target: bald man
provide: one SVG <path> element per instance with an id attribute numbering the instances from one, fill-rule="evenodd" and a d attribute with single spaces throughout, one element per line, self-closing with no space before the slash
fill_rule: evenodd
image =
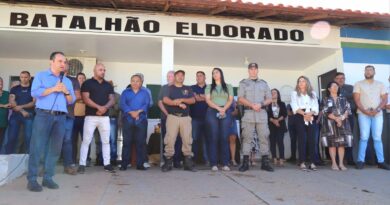
<path id="1" fill-rule="evenodd" d="M 93 137 L 94 131 L 97 127 L 101 138 L 103 157 L 104 170 L 110 172 L 115 172 L 113 167 L 110 163 L 110 146 L 109 142 L 110 132 L 110 127 L 109 110 L 115 103 L 114 90 L 112 85 L 104 79 L 106 70 L 105 66 L 100 63 L 95 65 L 93 72 L 94 72 L 94 76 L 83 83 L 81 90 L 82 98 L 86 105 L 83 139 L 80 150 L 80 157 L 78 173 L 82 174 L 85 172 L 86 162 L 89 146 Z"/>

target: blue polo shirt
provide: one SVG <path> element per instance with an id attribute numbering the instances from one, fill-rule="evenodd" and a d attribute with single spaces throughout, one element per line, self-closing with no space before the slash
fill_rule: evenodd
<path id="1" fill-rule="evenodd" d="M 73 88 L 72 83 L 65 75 L 62 82 L 63 82 L 72 97 L 72 102 L 68 103 L 66 100 L 66 96 L 61 92 L 55 92 L 50 94 L 46 96 L 41 96 L 47 88 L 54 87 L 60 80 L 60 76 L 55 76 L 49 68 L 48 70 L 37 73 L 33 81 L 31 88 L 31 96 L 36 99 L 36 108 L 48 110 L 59 111 L 67 113 L 67 105 L 74 103 L 76 98 L 74 92 Z M 58 95 L 57 99 L 54 98 Z"/>
<path id="2" fill-rule="evenodd" d="M 134 122 L 135 120 L 127 113 L 129 112 L 138 110 L 142 109 L 143 111 L 139 116 L 139 120 L 136 122 L 139 122 L 146 119 L 147 121 L 147 114 L 150 102 L 150 99 L 149 94 L 147 90 L 141 88 L 136 94 L 131 88 L 127 88 L 122 92 L 120 100 L 120 107 L 123 113 L 123 115 L 128 121 L 129 122 Z"/>
<path id="3" fill-rule="evenodd" d="M 192 118 L 199 119 L 203 119 L 205 118 L 208 106 L 206 102 L 207 101 L 196 101 L 196 103 L 190 106 L 190 114 Z M 205 94 L 205 91 L 206 85 L 203 87 L 201 87 L 196 84 L 197 85 L 192 85 L 191 87 L 194 94 Z"/>

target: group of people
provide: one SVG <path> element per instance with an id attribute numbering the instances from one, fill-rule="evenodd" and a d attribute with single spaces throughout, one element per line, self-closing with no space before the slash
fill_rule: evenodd
<path id="1" fill-rule="evenodd" d="M 161 111 L 161 135 L 163 140 L 164 160 L 161 170 L 165 172 L 181 167 L 189 171 L 196 171 L 194 158 L 200 158 L 209 165 L 212 171 L 230 171 L 230 167 L 237 165 L 236 144 L 240 132 L 243 158 L 238 171 L 244 172 L 250 169 L 250 165 L 253 160 L 254 143 L 258 143 L 261 160 L 261 170 L 274 171 L 272 164 L 283 166 L 285 161 L 283 140 L 286 132 L 290 131 L 292 160 L 296 158 L 296 144 L 298 144 L 298 164 L 301 170 L 318 170 L 315 163 L 318 156 L 319 142 L 328 147 L 333 170 L 346 170 L 344 163 L 344 155 L 352 161 L 352 143 L 355 110 L 357 112 L 360 131 L 359 152 L 355 168 L 362 169 L 364 165 L 367 142 L 371 132 L 373 139 L 379 168 L 389 170 L 390 168 L 384 161 L 383 148 L 381 137 L 383 126 L 383 109 L 390 109 L 387 91 L 383 83 L 374 80 L 375 68 L 369 65 L 365 67 L 365 79 L 352 86 L 345 84 L 345 74 L 337 73 L 333 81 L 329 83 L 326 89 L 326 96 L 320 101 L 313 89 L 309 79 L 303 75 L 299 77 L 289 105 L 283 102 L 279 91 L 275 88 L 271 90 L 266 81 L 259 78 L 259 68 L 257 63 L 249 63 L 248 68 L 248 77 L 240 82 L 236 101 L 232 85 L 226 82 L 222 68 L 213 68 L 211 84 L 205 85 L 206 75 L 202 70 L 196 73 L 197 84 L 190 86 L 184 85 L 185 71 L 181 70 L 167 72 L 167 84 L 161 87 L 158 99 L 158 106 Z M 96 148 L 101 151 L 101 156 L 97 158 L 107 172 L 115 172 L 114 166 L 118 157 L 117 152 L 118 124 L 122 127 L 123 143 L 121 154 L 120 170 L 125 172 L 131 163 L 133 142 L 136 150 L 136 170 L 146 170 L 145 162 L 148 162 L 147 140 L 148 115 L 149 109 L 153 103 L 150 90 L 143 86 L 144 77 L 140 72 L 131 76 L 129 85 L 121 94 L 115 93 L 112 81 L 105 80 L 105 66 L 99 62 L 94 68 L 93 77 L 87 80 L 85 74 L 80 73 L 75 77 L 69 76 L 66 56 L 61 52 L 53 52 L 50 56 L 50 68 L 36 74 L 32 83 L 30 73 L 24 70 L 20 75 L 20 84 L 12 87 L 10 93 L 3 90 L 3 81 L 0 77 L 0 145 L 4 144 L 2 153 L 11 154 L 16 152 L 20 127 L 24 127 L 23 131 L 25 152 L 29 154 L 28 181 L 27 188 L 31 191 L 42 191 L 42 186 L 52 189 L 59 189 L 58 184 L 53 179 L 56 163 L 62 152 L 65 174 L 84 174 L 90 162 L 90 144 L 94 136 L 100 137 L 100 142 Z M 36 181 L 40 171 L 43 175 L 42 185 Z M 77 150 L 79 151 L 78 169 L 76 170 Z M 78 135 L 83 139 L 78 149 Z M 236 123 L 236 119 L 240 119 L 240 127 Z"/>

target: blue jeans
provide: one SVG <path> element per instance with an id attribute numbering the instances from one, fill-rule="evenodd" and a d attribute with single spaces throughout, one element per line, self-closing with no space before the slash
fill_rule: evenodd
<path id="1" fill-rule="evenodd" d="M 209 148 L 210 166 L 217 166 L 218 153 L 218 144 L 220 149 L 219 155 L 221 158 L 221 162 L 223 166 L 227 166 L 229 162 L 229 153 L 228 140 L 231 123 L 231 113 L 226 112 L 226 117 L 222 119 L 218 119 L 215 115 L 219 112 L 216 109 L 208 108 L 206 115 L 206 121 L 208 133 L 209 143 Z"/>
<path id="2" fill-rule="evenodd" d="M 43 165 L 45 171 L 43 176 L 44 180 L 51 180 L 55 173 L 55 167 L 61 151 L 63 140 L 65 132 L 66 115 L 57 115 L 57 116 L 38 110 L 37 109 L 35 118 L 33 124 L 33 130 L 30 145 L 30 155 L 28 167 L 28 172 L 27 177 L 28 181 L 32 182 L 37 180 L 41 156 L 45 156 Z"/>
<path id="3" fill-rule="evenodd" d="M 117 146 L 118 128 L 118 122 L 117 118 L 110 117 L 110 158 L 115 161 L 117 158 Z"/>
<path id="4" fill-rule="evenodd" d="M 83 116 L 78 116 L 74 118 L 73 130 L 72 131 L 73 149 L 73 161 L 76 162 L 77 160 L 77 154 L 79 150 L 78 145 L 78 140 L 80 135 L 81 139 L 83 138 L 83 133 L 84 121 L 85 117 Z M 87 161 L 91 161 L 90 154 L 90 145 L 89 147 Z"/>
<path id="5" fill-rule="evenodd" d="M 130 162 L 132 141 L 135 140 L 136 146 L 136 156 L 137 166 L 143 166 L 143 164 L 145 160 L 146 139 L 147 131 L 147 120 L 137 123 L 133 122 L 129 122 L 127 119 L 123 119 L 123 139 L 122 158 L 122 162 L 121 166 L 126 167 Z"/>
<path id="6" fill-rule="evenodd" d="M 297 133 L 296 129 L 295 124 L 290 124 L 289 122 L 288 129 L 290 137 L 291 145 L 290 143 L 291 155 L 291 159 L 296 159 L 297 143 Z M 289 119 L 291 119 L 290 117 Z"/>
<path id="7" fill-rule="evenodd" d="M 384 163 L 383 146 L 381 137 L 383 128 L 383 114 L 378 114 L 374 117 L 368 116 L 364 114 L 359 113 L 358 116 L 359 125 L 360 129 L 360 139 L 359 143 L 358 160 L 356 161 L 363 162 L 364 162 L 366 152 L 367 144 L 370 134 L 370 129 L 371 131 L 374 143 L 374 146 L 376 154 L 378 161 L 378 163 Z"/>
<path id="8" fill-rule="evenodd" d="M 63 161 L 64 167 L 72 166 L 70 165 L 74 164 L 73 157 L 73 148 L 72 141 L 73 143 L 72 136 L 73 136 L 72 133 L 74 122 L 74 118 L 72 117 L 67 116 L 66 118 L 65 127 L 65 133 L 62 148 Z"/>
<path id="9" fill-rule="evenodd" d="M 20 125 L 23 124 L 24 126 L 24 133 L 25 141 L 26 153 L 29 153 L 30 141 L 32 133 L 33 115 L 34 114 L 30 113 L 30 116 L 26 118 L 20 113 L 18 112 L 14 112 L 11 116 L 9 122 L 8 131 L 8 135 L 6 149 L 6 154 L 12 154 L 16 153 L 16 145 L 18 144 L 18 140 Z"/>
<path id="10" fill-rule="evenodd" d="M 193 118 L 192 121 L 192 135 L 193 141 L 192 146 L 192 150 L 194 154 L 194 158 L 198 157 L 198 153 L 199 147 L 197 146 L 201 145 L 202 146 L 203 154 L 203 159 L 206 163 L 207 162 L 209 161 L 208 152 L 208 144 L 206 138 L 206 130 L 205 123 L 204 119 L 199 119 Z"/>

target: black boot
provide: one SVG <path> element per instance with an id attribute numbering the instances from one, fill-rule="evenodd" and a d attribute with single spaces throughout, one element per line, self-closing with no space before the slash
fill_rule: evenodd
<path id="1" fill-rule="evenodd" d="M 165 161 L 164 165 L 161 167 L 162 172 L 167 172 L 172 170 L 173 164 L 172 166 L 173 160 L 172 158 L 166 158 Z"/>
<path id="2" fill-rule="evenodd" d="M 195 172 L 198 171 L 194 168 L 194 164 L 191 156 L 186 156 L 184 160 L 184 170 Z"/>
<path id="3" fill-rule="evenodd" d="M 248 155 L 244 155 L 243 162 L 239 169 L 240 172 L 244 172 L 248 170 L 249 170 L 249 157 Z"/>
<path id="4" fill-rule="evenodd" d="M 270 162 L 268 155 L 264 155 L 263 157 L 262 155 L 261 169 L 267 171 L 272 172 L 275 170 L 271 167 Z"/>

